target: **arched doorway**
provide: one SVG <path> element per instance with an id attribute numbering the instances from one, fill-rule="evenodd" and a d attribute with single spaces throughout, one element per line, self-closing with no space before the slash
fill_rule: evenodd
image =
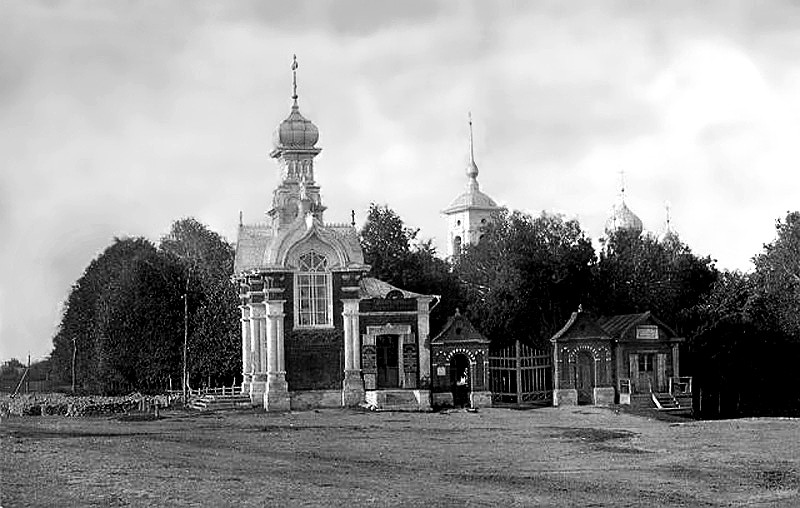
<path id="1" fill-rule="evenodd" d="M 451 389 L 453 396 L 453 403 L 455 407 L 461 407 L 470 406 L 470 394 L 472 382 L 470 372 L 470 362 L 466 355 L 462 354 L 454 354 L 450 361 L 450 373 Z"/>
<path id="2" fill-rule="evenodd" d="M 577 359 L 576 385 L 578 400 L 578 404 L 594 404 L 595 375 L 595 363 L 593 355 L 588 351 L 583 350 L 578 352 Z"/>

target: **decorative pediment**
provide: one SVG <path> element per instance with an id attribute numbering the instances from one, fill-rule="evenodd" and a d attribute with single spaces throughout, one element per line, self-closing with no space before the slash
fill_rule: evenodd
<path id="1" fill-rule="evenodd" d="M 312 250 L 327 257 L 330 269 L 364 268 L 363 254 L 356 238 L 349 238 L 323 225 L 321 221 L 309 214 L 304 217 L 298 217 L 289 228 L 281 232 L 265 250 L 263 261 L 264 267 L 277 267 L 296 268 L 299 256 L 304 253 Z"/>

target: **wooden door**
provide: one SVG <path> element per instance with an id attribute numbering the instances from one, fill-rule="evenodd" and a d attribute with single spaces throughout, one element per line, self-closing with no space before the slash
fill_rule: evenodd
<path id="1" fill-rule="evenodd" d="M 655 373 L 655 361 L 656 355 L 653 353 L 638 353 L 638 391 L 641 393 L 648 393 L 653 391 L 658 392 L 658 385 Z"/>
<path id="2" fill-rule="evenodd" d="M 397 335 L 381 335 L 376 337 L 377 369 L 377 388 L 395 388 L 399 387 L 399 352 L 398 348 L 399 338 Z"/>
<path id="3" fill-rule="evenodd" d="M 595 386 L 595 363 L 593 357 L 588 352 L 582 351 L 578 354 L 577 363 L 576 387 L 578 394 L 578 404 L 592 404 L 594 401 L 594 395 L 593 390 Z"/>

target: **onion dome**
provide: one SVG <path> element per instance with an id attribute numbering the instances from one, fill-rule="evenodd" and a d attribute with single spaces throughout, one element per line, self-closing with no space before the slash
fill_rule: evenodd
<path id="1" fill-rule="evenodd" d="M 273 135 L 273 143 L 275 148 L 302 149 L 313 149 L 319 138 L 319 132 L 317 127 L 300 113 L 298 103 L 296 71 L 298 66 L 296 55 L 293 58 L 292 68 L 293 74 L 293 104 L 289 116 L 278 126 Z"/>
<path id="2" fill-rule="evenodd" d="M 627 207 L 623 199 L 613 207 L 611 216 L 607 221 L 605 227 L 606 235 L 619 230 L 625 230 L 641 234 L 643 230 L 643 223 L 639 217 Z"/>
<path id="3" fill-rule="evenodd" d="M 674 244 L 676 245 L 680 243 L 679 237 L 672 227 L 671 220 L 670 207 L 668 203 L 665 206 L 666 216 L 664 230 L 658 237 L 658 241 L 663 244 Z"/>
<path id="4" fill-rule="evenodd" d="M 273 143 L 276 148 L 285 148 L 312 149 L 319 139 L 319 132 L 317 127 L 300 113 L 295 95 L 295 101 L 289 115 L 276 129 L 273 136 Z"/>

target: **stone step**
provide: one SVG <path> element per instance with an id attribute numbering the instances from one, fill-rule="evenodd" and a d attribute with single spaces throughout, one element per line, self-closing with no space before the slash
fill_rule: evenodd
<path id="1" fill-rule="evenodd" d="M 238 394 L 236 395 L 207 395 L 191 400 L 190 407 L 197 410 L 219 410 L 249 407 L 253 406 L 249 396 Z"/>

